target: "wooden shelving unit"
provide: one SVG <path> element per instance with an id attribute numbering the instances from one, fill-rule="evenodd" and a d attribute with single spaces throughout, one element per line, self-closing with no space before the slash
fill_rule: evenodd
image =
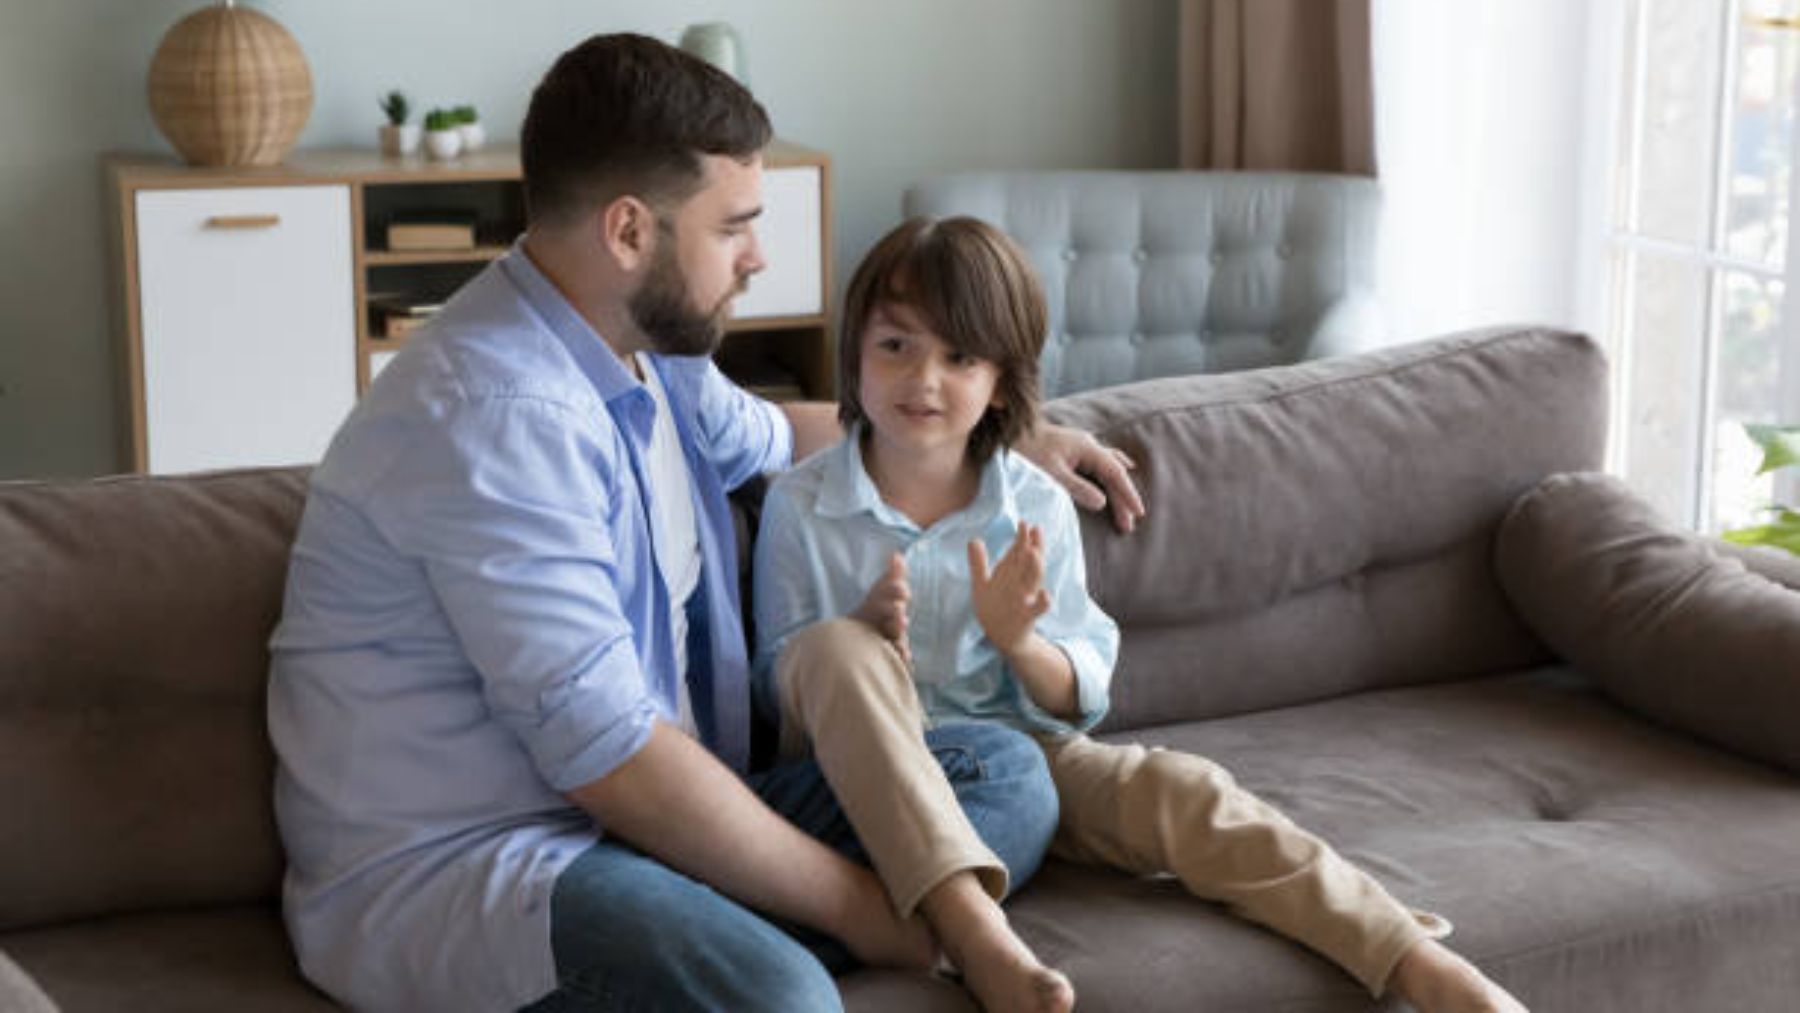
<path id="1" fill-rule="evenodd" d="M 423 302 L 440 301 L 507 249 L 525 225 L 517 147 L 498 144 L 448 162 L 388 158 L 371 149 L 295 151 L 281 167 L 212 169 L 181 166 L 165 156 L 113 155 L 104 159 L 120 302 L 121 356 L 128 394 L 128 447 L 138 470 L 154 469 L 147 431 L 154 424 L 180 428 L 183 408 L 209 385 L 243 382 L 237 376 L 193 377 L 205 367 L 207 347 L 191 352 L 175 371 L 185 377 L 178 396 L 157 394 L 151 375 L 171 375 L 145 346 L 145 306 L 162 298 L 160 286 L 181 290 L 183 315 L 156 314 L 157 326 L 179 340 L 184 331 L 210 328 L 213 349 L 229 338 L 217 318 L 243 318 L 277 354 L 311 341 L 325 361 L 342 354 L 353 358 L 354 396 L 359 396 L 385 362 L 405 341 L 378 332 L 372 300 L 389 294 Z M 830 161 L 824 153 L 778 141 L 765 154 L 765 213 L 757 226 L 770 267 L 740 299 L 719 359 L 722 368 L 752 387 L 771 376 L 766 391 L 825 400 L 834 396 L 835 366 L 829 333 Z M 385 248 L 385 227 L 392 215 L 450 208 L 475 215 L 477 245 L 469 250 L 394 251 Z M 342 267 L 323 266 L 304 329 L 285 319 L 280 274 L 299 265 L 338 264 L 348 257 L 348 299 L 329 294 L 344 291 Z M 148 265 L 140 249 L 139 212 L 157 191 L 174 191 L 181 216 Z M 218 467 L 270 463 L 252 443 L 210 454 L 205 431 L 224 415 L 217 411 L 188 441 L 180 461 Z M 307 193 L 319 197 L 304 207 L 330 209 L 271 214 L 259 203 Z M 331 406 L 301 428 L 329 433 L 343 412 L 334 393 Z M 313 380 L 328 390 L 343 367 L 316 360 Z M 292 437 L 276 457 L 291 458 L 314 437 Z M 255 305 L 232 301 L 237 290 L 261 292 Z M 219 287 L 216 307 L 203 305 L 208 284 Z M 234 235 L 250 252 L 239 258 L 228 251 Z M 198 220 L 202 207 L 227 207 Z M 194 278 L 202 261 L 211 275 Z"/>

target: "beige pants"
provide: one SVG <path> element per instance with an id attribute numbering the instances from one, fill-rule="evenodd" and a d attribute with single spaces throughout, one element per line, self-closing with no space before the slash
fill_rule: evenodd
<path id="1" fill-rule="evenodd" d="M 1060 825 L 1051 851 L 1059 857 L 1144 874 L 1173 873 L 1189 891 L 1304 944 L 1334 960 L 1378 996 L 1402 953 L 1420 940 L 1448 935 L 1449 924 L 1437 916 L 1412 911 L 1318 839 L 1236 784 L 1228 771 L 1201 757 L 1176 751 L 1099 743 L 1083 735 L 1039 736 L 1061 803 Z M 812 750 L 901 914 L 909 915 L 928 891 L 956 871 L 973 870 L 995 898 L 1004 895 L 1005 868 L 978 838 L 922 739 L 923 717 L 907 666 L 893 646 L 860 621 L 838 620 L 812 626 L 791 640 L 777 666 L 784 711 L 783 752 Z"/>

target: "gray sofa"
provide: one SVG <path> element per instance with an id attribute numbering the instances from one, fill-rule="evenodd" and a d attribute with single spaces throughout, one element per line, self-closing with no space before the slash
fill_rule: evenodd
<path id="1" fill-rule="evenodd" d="M 1380 190 L 1372 179 L 1357 176 L 1276 172 L 1166 171 L 954 172 L 910 187 L 902 201 L 907 215 L 973 215 L 1005 231 L 1026 250 L 1046 288 L 1051 320 L 1040 367 L 1044 389 L 1051 397 L 1144 379 L 1275 366 L 1378 348 L 1385 342 L 1375 286 Z"/>
<path id="2" fill-rule="evenodd" d="M 1273 370 L 1153 381 L 1060 400 L 1051 411 L 1133 452 L 1152 514 L 1129 538 L 1094 520 L 1086 533 L 1093 587 L 1125 631 L 1108 734 L 1203 752 L 1376 873 L 1404 900 L 1443 913 L 1459 927 L 1450 940 L 1538 1011 L 1794 1011 L 1800 998 L 1800 593 L 1800 563 L 1778 555 L 1731 556 L 1700 539 L 1666 530 L 1613 482 L 1579 473 L 1600 462 L 1606 366 L 1587 339 L 1546 330 L 1490 332 Z M 292 470 L 0 486 L 0 949 L 0 1008 L 87 1010 L 329 1009 L 298 977 L 274 906 L 281 861 L 269 807 L 271 756 L 263 728 L 264 643 L 274 619 L 305 474 Z M 1082 1010 L 1347 1011 L 1384 1008 L 1322 959 L 1158 881 L 1052 862 L 1009 906 L 1024 936 L 1076 981 Z M 924 976 L 864 969 L 841 982 L 850 1010 L 969 1010 L 960 990 Z"/>

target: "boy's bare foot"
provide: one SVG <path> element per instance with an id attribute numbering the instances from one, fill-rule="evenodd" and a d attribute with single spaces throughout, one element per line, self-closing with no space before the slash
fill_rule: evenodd
<path id="1" fill-rule="evenodd" d="M 1527 1008 L 1514 997 L 1484 975 L 1472 964 L 1434 939 L 1426 939 L 1414 945 L 1404 954 L 1391 975 L 1389 990 L 1405 999 L 1422 1013 L 1528 1013 Z"/>
<path id="2" fill-rule="evenodd" d="M 1067 1013 L 1073 1009 L 1075 997 L 1072 985 L 1063 974 L 1044 965 L 1006 928 L 1003 938 L 977 938 L 964 940 L 963 952 L 955 954 L 967 986 L 974 994 L 986 1013 Z"/>
<path id="3" fill-rule="evenodd" d="M 950 959 L 986 1013 L 1067 1013 L 1074 1008 L 1074 989 L 1066 976 L 1042 964 L 1012 929 L 997 903 L 985 892 L 971 872 L 959 872 L 936 886 L 920 904 Z"/>

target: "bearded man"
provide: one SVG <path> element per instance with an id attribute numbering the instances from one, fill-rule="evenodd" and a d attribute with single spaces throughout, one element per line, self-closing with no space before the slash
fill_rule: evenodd
<path id="1" fill-rule="evenodd" d="M 304 974 L 353 1008 L 425 1010 L 840 1009 L 831 974 L 856 962 L 928 967 L 935 949 L 922 923 L 898 921 L 817 768 L 808 762 L 750 771 L 750 693 L 727 492 L 839 438 L 832 404 L 767 404 L 731 384 L 710 361 L 733 299 L 764 264 L 753 226 L 762 206 L 760 152 L 772 136 L 765 112 L 741 86 L 709 66 L 647 37 L 597 36 L 562 55 L 535 90 L 521 136 L 528 231 L 510 251 L 468 283 L 389 365 L 345 422 L 312 478 L 272 647 L 269 723 L 277 754 L 276 815 L 288 858 L 283 910 Z M 1021 883 L 1040 860 L 1055 825 L 1055 798 L 1036 747 L 1010 732 L 936 729 L 932 743 L 974 824 Z M 1109 489 L 1114 517 L 1126 527 L 1142 508 L 1118 457 L 1084 434 L 1046 426 L 1028 452 L 1095 507 L 1106 498 L 1081 472 Z"/>

